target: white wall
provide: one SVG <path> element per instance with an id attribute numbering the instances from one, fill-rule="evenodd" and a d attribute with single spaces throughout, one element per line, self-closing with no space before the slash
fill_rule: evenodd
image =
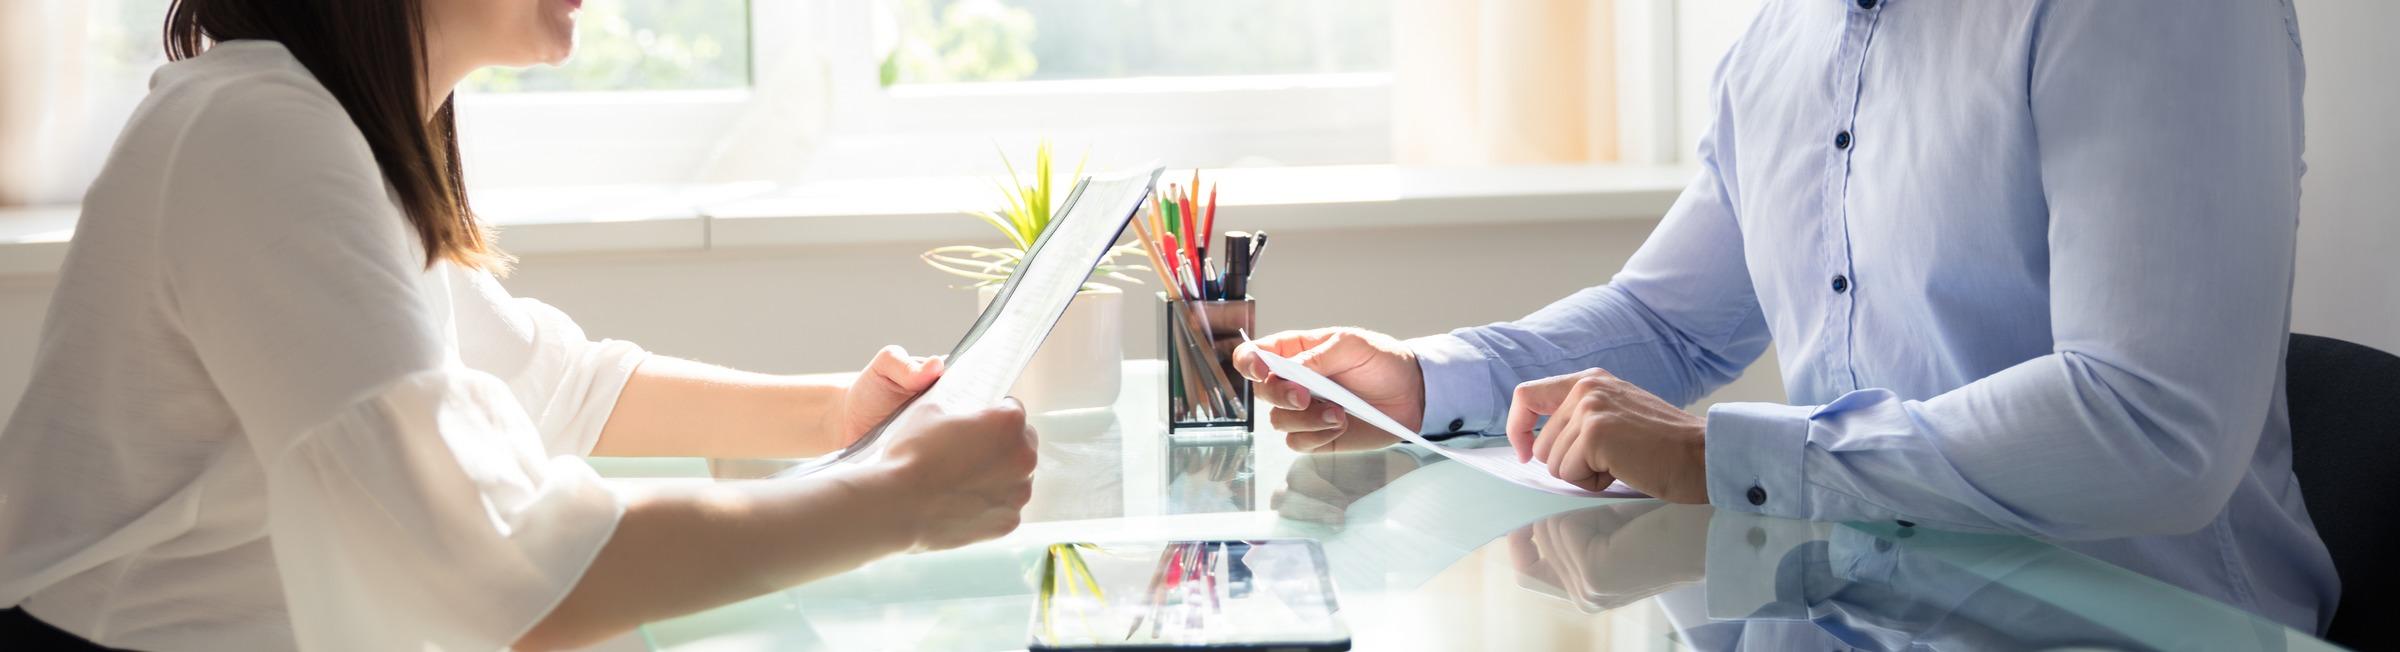
<path id="1" fill-rule="evenodd" d="M 657 352 L 769 372 L 852 371 L 883 344 L 898 343 L 916 352 L 945 352 L 974 317 L 972 294 L 918 261 L 915 255 L 933 243 L 624 256 L 528 257 L 506 284 L 514 294 L 542 299 L 575 316 L 591 336 L 633 340 Z M 1655 225 L 1651 219 L 1578 223 L 1396 229 L 1371 232 L 1290 233 L 1276 237 L 1258 272 L 1259 330 L 1354 324 L 1407 337 L 1517 317 L 1578 289 L 1607 280 Z M 51 283 L 45 279 L 0 280 L 0 393 L 9 411 L 23 388 Z M 1126 352 L 1129 357 L 1156 357 L 1156 303 L 1128 300 Z M 1782 395 L 1772 362 L 1763 362 L 1758 372 L 1719 395 L 1773 401 Z M 1229 210 L 1220 223 L 1238 229 L 1239 215 Z"/>
<path id="2" fill-rule="evenodd" d="M 630 339 L 663 353 L 780 372 L 843 370 L 856 367 L 880 345 L 896 342 L 918 352 L 944 352 L 975 316 L 972 292 L 951 287 L 957 279 L 928 269 L 915 254 L 937 243 L 716 252 L 696 255 L 528 259 L 506 284 L 518 295 L 538 297 L 577 317 L 592 335 Z M 1602 282 L 1623 263 L 1654 221 L 1505 226 L 1497 229 L 1433 228 L 1279 234 L 1260 265 L 1254 292 L 1261 297 L 1259 330 L 1350 324 L 1409 336 L 1518 316 L 1586 285 Z M 1157 302 L 1127 300 L 1127 355 L 1155 357 Z M 1229 210 L 1219 224 L 1238 224 L 1239 214 Z"/>
<path id="3" fill-rule="evenodd" d="M 915 259 L 927 243 L 723 253 L 697 256 L 529 260 L 508 282 L 514 293 L 542 298 L 581 320 L 593 336 L 634 340 L 663 353 L 773 372 L 852 370 L 883 344 L 896 343 L 920 353 L 946 351 L 975 316 L 972 295 Z M 1275 237 L 1253 286 L 1260 303 L 1259 332 L 1333 325 L 1359 326 L 1406 337 L 1515 318 L 1614 274 L 1656 223 L 1641 220 L 1559 224 L 1393 229 L 1375 232 L 1315 232 Z M 1127 357 L 1157 357 L 1157 302 L 1129 300 L 1125 304 Z M 1780 400 L 1783 391 L 1770 356 L 1746 379 L 1722 390 L 1711 400 Z"/>
<path id="4" fill-rule="evenodd" d="M 2400 4 L 2385 0 L 2299 0 L 2297 7 L 2309 73 L 2305 113 L 2307 124 L 2309 173 L 2304 177 L 2293 330 L 2342 338 L 2400 353 L 2400 123 L 2400 42 L 2391 32 L 2400 22 Z"/>

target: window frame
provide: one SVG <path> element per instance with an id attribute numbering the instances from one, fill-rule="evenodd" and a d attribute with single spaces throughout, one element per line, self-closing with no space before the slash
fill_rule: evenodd
<path id="1" fill-rule="evenodd" d="M 1070 151 L 1090 151 L 1096 167 L 1157 163 L 1177 167 L 1390 163 L 1392 75 L 1388 72 L 925 84 L 881 86 L 874 29 L 879 3 L 863 0 L 749 0 L 751 87 L 741 89 L 460 95 L 461 133 L 472 181 L 483 188 L 645 184 L 669 185 L 767 179 L 789 183 L 816 179 L 951 176 L 989 173 L 995 146 L 1014 151 L 1047 137 Z M 1677 60 L 1680 25 L 1674 0 L 1615 0 L 1621 163 L 1645 165 L 1672 164 L 1685 158 L 1687 130 L 1698 122 L 1690 100 L 1692 62 Z M 803 142 L 805 154 L 732 156 L 726 152 L 759 140 Z M 790 124 L 761 127 L 777 112 L 808 114 Z M 793 96 L 821 95 L 812 106 L 793 107 Z"/>

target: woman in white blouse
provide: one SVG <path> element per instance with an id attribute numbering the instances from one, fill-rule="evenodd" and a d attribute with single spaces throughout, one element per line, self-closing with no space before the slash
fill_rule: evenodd
<path id="1" fill-rule="evenodd" d="M 167 23 L 170 55 L 90 192 L 48 316 L 30 387 L 0 437 L 0 620 L 0 647 L 33 642 L 146 649 L 474 650 L 590 643 L 638 624 L 790 586 L 898 551 L 956 546 L 1011 531 L 1030 490 L 1032 435 L 1014 403 L 965 414 L 926 414 L 923 427 L 895 433 L 883 459 L 796 480 L 642 489 L 601 482 L 580 455 L 809 456 L 850 443 L 938 376 L 940 363 L 886 349 L 858 377 L 776 377 L 648 355 L 625 341 L 591 341 L 560 311 L 506 294 L 490 273 L 507 262 L 469 212 L 460 184 L 449 89 L 477 67 L 562 61 L 572 46 L 574 0 L 178 0 Z"/>

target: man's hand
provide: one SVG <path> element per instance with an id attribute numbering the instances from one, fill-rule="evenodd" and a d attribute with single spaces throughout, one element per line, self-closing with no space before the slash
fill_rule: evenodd
<path id="1" fill-rule="evenodd" d="M 1336 404 L 1313 402 L 1309 391 L 1290 380 L 1274 378 L 1257 353 L 1260 349 L 1288 358 L 1340 384 L 1377 409 L 1412 430 L 1420 427 L 1424 409 L 1424 381 L 1414 355 L 1401 341 L 1384 334 L 1353 328 L 1329 328 L 1305 331 L 1286 331 L 1237 346 L 1233 360 L 1237 371 L 1257 384 L 1256 394 L 1272 406 L 1268 423 L 1287 434 L 1287 444 L 1297 451 L 1337 451 L 1381 448 L 1399 440 L 1371 426 L 1353 423 Z"/>
<path id="2" fill-rule="evenodd" d="M 1398 449 L 1364 452 L 1309 455 L 1293 460 L 1287 474 L 1284 488 L 1276 490 L 1271 497 L 1271 504 L 1283 518 L 1326 525 L 1339 532 L 1346 523 L 1346 511 L 1356 501 L 1383 488 L 1403 475 L 1422 467 L 1418 458 Z"/>
<path id="3" fill-rule="evenodd" d="M 1598 368 L 1520 384 L 1514 393 L 1506 433 L 1520 460 L 1544 460 L 1555 477 L 1597 492 L 1617 480 L 1657 498 L 1677 503 L 1704 503 L 1708 501 L 1704 448 L 1705 419 L 1683 411 L 1646 391 L 1603 370 Z M 1543 414 L 1551 417 L 1536 435 L 1534 425 Z"/>
<path id="4" fill-rule="evenodd" d="M 1628 501 L 1555 515 L 1512 532 L 1509 537 L 1510 556 L 1519 574 L 1519 585 L 1537 592 L 1558 595 L 1587 613 L 1605 611 L 1657 595 L 1677 585 L 1700 580 L 1704 574 L 1705 542 L 1711 510 L 1692 506 L 1663 505 L 1647 501 Z"/>
<path id="5" fill-rule="evenodd" d="M 946 365 L 939 357 L 912 357 L 900 346 L 886 346 L 878 352 L 851 383 L 845 394 L 840 408 L 830 421 L 835 427 L 824 430 L 839 436 L 839 440 L 824 448 L 830 450 L 848 446 L 890 416 L 909 400 L 929 388 L 939 377 Z"/>

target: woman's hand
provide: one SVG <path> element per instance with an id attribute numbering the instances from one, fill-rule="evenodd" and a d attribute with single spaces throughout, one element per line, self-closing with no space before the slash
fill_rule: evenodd
<path id="1" fill-rule="evenodd" d="M 1659 499 L 1681 503 L 1708 502 L 1704 447 L 1705 419 L 1688 413 L 1600 368 L 1523 383 L 1515 389 L 1506 430 L 1520 460 L 1544 460 L 1554 476 L 1587 489 L 1601 491 L 1616 479 Z M 1551 417 L 1536 436 L 1534 425 L 1543 414 Z"/>
<path id="2" fill-rule="evenodd" d="M 1024 407 L 1013 398 L 973 412 L 954 413 L 928 401 L 911 407 L 905 427 L 888 434 L 892 437 L 877 473 L 892 503 L 915 529 L 913 550 L 935 550 L 951 548 L 1003 535 L 1015 529 L 1032 490 L 1031 476 L 1037 461 L 1035 430 L 1027 424 Z"/>
<path id="3" fill-rule="evenodd" d="M 1354 422 L 1334 403 L 1313 401 L 1309 391 L 1292 381 L 1274 377 L 1256 352 L 1265 350 L 1287 358 L 1329 378 L 1407 428 L 1419 429 L 1424 410 L 1424 379 L 1413 352 L 1400 340 L 1384 334 L 1351 327 L 1277 333 L 1239 346 L 1232 355 L 1235 367 L 1244 376 L 1257 383 L 1256 395 L 1274 407 L 1267 417 L 1274 428 L 1286 433 L 1288 446 L 1299 451 L 1342 451 L 1378 448 L 1396 443 L 1399 439 L 1374 427 Z"/>
<path id="4" fill-rule="evenodd" d="M 585 646 L 638 625 L 781 589 L 851 569 L 885 555 L 912 550 L 951 548 L 1013 531 L 1030 496 L 1036 444 L 1021 405 L 1009 400 L 982 409 L 952 413 L 929 401 L 911 407 L 904 426 L 891 431 L 885 455 L 874 463 L 846 465 L 801 478 L 737 482 L 626 486 L 624 512 L 610 538 L 570 594 L 518 643 L 524 649 Z"/>
<path id="5" fill-rule="evenodd" d="M 823 450 L 840 449 L 856 441 L 895 412 L 909 400 L 928 389 L 939 377 L 946 365 L 941 357 L 912 357 L 900 346 L 886 346 L 880 350 L 850 384 L 838 409 L 829 415 L 832 426 L 821 430 L 839 438 Z"/>

